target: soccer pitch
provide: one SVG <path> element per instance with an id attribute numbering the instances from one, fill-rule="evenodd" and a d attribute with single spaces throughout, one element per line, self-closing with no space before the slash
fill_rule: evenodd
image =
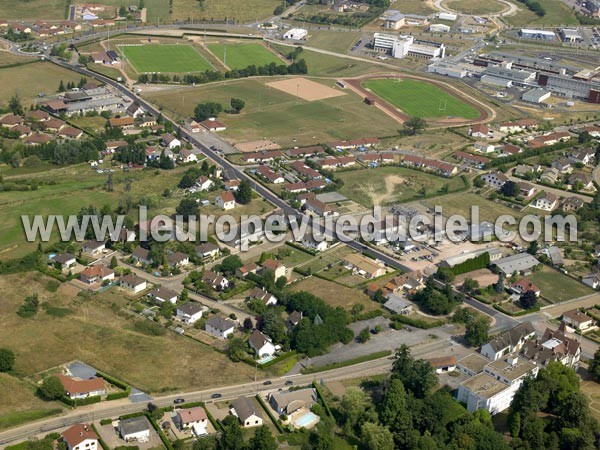
<path id="1" fill-rule="evenodd" d="M 280 65 L 285 63 L 270 51 L 266 49 L 263 45 L 255 43 L 245 44 L 233 44 L 208 44 L 209 50 L 222 61 L 227 66 L 232 69 L 243 69 L 251 65 L 260 66 L 268 65 L 273 62 Z"/>
<path id="2" fill-rule="evenodd" d="M 152 72 L 175 73 L 200 72 L 213 69 L 209 63 L 190 45 L 186 44 L 176 45 L 162 45 L 154 44 L 152 45 L 130 46 L 121 46 L 120 48 L 127 60 L 138 73 Z"/>
<path id="3" fill-rule="evenodd" d="M 408 79 L 374 79 L 363 82 L 363 86 L 394 106 L 400 109 L 408 115 L 427 118 L 436 118 L 452 116 L 468 119 L 475 119 L 479 117 L 479 113 L 476 109 L 431 83 Z"/>

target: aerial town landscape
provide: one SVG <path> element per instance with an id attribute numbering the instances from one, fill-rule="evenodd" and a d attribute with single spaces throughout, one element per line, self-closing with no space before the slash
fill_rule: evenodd
<path id="1" fill-rule="evenodd" d="M 238 450 L 313 449 L 600 450 L 600 1 L 594 0 L 115 0 L 0 0 L 0 395 L 0 450 Z"/>

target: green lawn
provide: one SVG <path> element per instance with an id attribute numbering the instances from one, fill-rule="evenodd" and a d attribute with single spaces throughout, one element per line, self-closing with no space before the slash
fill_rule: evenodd
<path id="1" fill-rule="evenodd" d="M 197 0 L 173 0 L 173 19 L 186 19 L 190 18 L 212 20 L 225 20 L 239 22 L 251 22 L 267 18 L 271 16 L 276 6 L 282 3 L 278 0 L 205 0 L 201 2 Z"/>
<path id="2" fill-rule="evenodd" d="M 284 64 L 284 62 L 261 44 L 253 43 L 244 44 L 234 43 L 227 43 L 225 44 L 208 44 L 209 50 L 214 54 L 227 66 L 232 69 L 242 69 L 251 65 L 262 66 L 267 65 L 271 63 L 275 63 L 279 65 Z"/>
<path id="3" fill-rule="evenodd" d="M 434 118 L 451 116 L 472 119 L 479 117 L 477 110 L 433 84 L 421 81 L 409 79 L 375 79 L 364 81 L 363 86 L 409 115 L 428 118 Z"/>
<path id="4" fill-rule="evenodd" d="M 65 19 L 66 15 L 66 4 L 65 0 L 28 0 L 24 1 L 8 0 L 0 0 L 0 18 L 8 20 L 46 19 L 49 20 Z"/>
<path id="5" fill-rule="evenodd" d="M 505 5 L 497 1 L 493 0 L 482 2 L 479 0 L 449 0 L 445 2 L 445 6 L 454 11 L 465 14 L 474 15 L 481 15 L 498 13 L 506 9 Z"/>
<path id="6" fill-rule="evenodd" d="M 458 191 L 465 187 L 463 180 L 459 177 L 446 178 L 403 167 L 379 167 L 381 168 L 356 170 L 341 172 L 337 175 L 345 183 L 340 190 L 342 194 L 366 207 L 413 200 L 423 197 L 423 192 L 429 196 L 434 195 L 447 184 L 449 192 Z"/>
<path id="7" fill-rule="evenodd" d="M 145 0 L 144 3 L 147 10 L 147 22 L 155 22 L 159 19 L 167 19 L 170 17 L 170 13 L 169 2 L 165 0 Z"/>
<path id="8" fill-rule="evenodd" d="M 180 45 L 153 45 L 125 46 L 119 47 L 129 62 L 138 73 L 151 72 L 176 73 L 199 72 L 212 69 L 209 63 L 190 45 L 184 44 Z"/>
<path id="9" fill-rule="evenodd" d="M 545 16 L 539 17 L 524 6 L 518 3 L 520 9 L 518 14 L 506 17 L 506 21 L 511 25 L 519 27 L 524 26 L 570 25 L 577 25 L 578 22 L 570 7 L 560 0 L 538 0 L 546 12 Z"/>
<path id="10" fill-rule="evenodd" d="M 560 302 L 594 293 L 592 289 L 573 279 L 549 267 L 544 267 L 543 269 L 528 276 L 532 283 L 539 287 L 541 291 L 541 296 L 554 303 Z"/>

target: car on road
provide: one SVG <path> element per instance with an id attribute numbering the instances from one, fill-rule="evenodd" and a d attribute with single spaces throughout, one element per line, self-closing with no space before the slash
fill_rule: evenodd
<path id="1" fill-rule="evenodd" d="M 291 380 L 287 380 L 285 383 L 286 386 L 289 386 L 293 384 L 293 381 Z"/>
<path id="2" fill-rule="evenodd" d="M 265 382 L 264 380 L 263 385 L 271 385 L 272 383 L 272 381 L 268 380 L 266 381 Z"/>
<path id="3" fill-rule="evenodd" d="M 181 404 L 185 402 L 185 399 L 183 398 L 177 398 L 174 400 L 174 404 Z"/>
<path id="4" fill-rule="evenodd" d="M 219 393 L 215 393 L 211 395 L 212 400 L 213 399 L 220 398 L 222 397 L 222 394 Z"/>

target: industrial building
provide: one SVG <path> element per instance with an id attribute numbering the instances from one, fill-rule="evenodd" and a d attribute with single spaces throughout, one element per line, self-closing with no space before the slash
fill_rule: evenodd
<path id="1" fill-rule="evenodd" d="M 521 28 L 519 32 L 519 37 L 526 39 L 532 39 L 548 41 L 553 41 L 557 39 L 556 34 L 552 31 L 535 29 L 531 29 Z"/>
<path id="2" fill-rule="evenodd" d="M 512 85 L 520 87 L 534 86 L 538 83 L 535 82 L 536 73 L 520 69 L 513 68 L 512 62 L 503 62 L 502 64 L 493 66 L 488 66 L 484 73 L 484 75 L 499 79 L 507 80 L 512 82 Z"/>
<path id="3" fill-rule="evenodd" d="M 374 33 L 374 39 L 373 43 L 375 51 L 388 54 L 395 58 L 404 58 L 408 56 L 419 58 L 430 59 L 437 58 L 441 59 L 445 57 L 445 48 L 444 44 L 434 42 L 415 39 L 413 36 L 389 34 L 385 33 Z"/>
<path id="4" fill-rule="evenodd" d="M 569 43 L 579 43 L 583 42 L 583 37 L 577 29 L 569 28 L 560 28 L 559 31 L 559 35 L 562 41 Z"/>
<path id="5" fill-rule="evenodd" d="M 443 24 L 431 24 L 428 31 L 432 32 L 436 32 L 449 33 L 451 28 L 447 25 Z"/>
<path id="6" fill-rule="evenodd" d="M 399 29 L 404 26 L 420 26 L 427 25 L 429 21 L 428 17 L 424 16 L 417 15 L 411 14 L 404 14 L 399 11 L 395 10 L 387 10 L 379 18 L 384 22 L 383 26 L 387 29 L 395 30 Z"/>
<path id="7" fill-rule="evenodd" d="M 463 78 L 467 76 L 468 72 L 465 68 L 458 64 L 443 61 L 439 61 L 428 66 L 428 72 L 448 76 L 454 78 Z"/>
<path id="8" fill-rule="evenodd" d="M 306 38 L 309 32 L 305 29 L 297 28 L 293 28 L 289 30 L 282 36 L 286 39 L 293 40 L 302 40 Z"/>
<path id="9" fill-rule="evenodd" d="M 438 19 L 443 20 L 452 21 L 456 21 L 457 19 L 457 15 L 455 14 L 443 12 L 438 14 Z"/>
<path id="10" fill-rule="evenodd" d="M 526 102 L 538 104 L 551 97 L 551 92 L 542 88 L 535 88 L 531 90 L 526 92 L 522 96 L 522 100 Z"/>

